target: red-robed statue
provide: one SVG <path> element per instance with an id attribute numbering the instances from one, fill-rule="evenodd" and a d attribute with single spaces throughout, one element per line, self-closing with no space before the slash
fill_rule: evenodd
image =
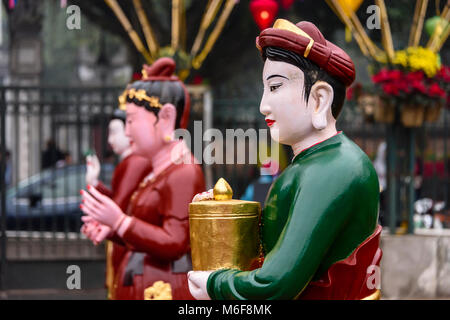
<path id="1" fill-rule="evenodd" d="M 111 182 L 111 189 L 107 188 L 99 179 L 101 167 L 96 154 L 86 156 L 86 184 L 93 186 L 103 194 L 109 197 L 123 210 L 127 209 L 130 197 L 140 182 L 151 170 L 151 164 L 149 160 L 133 153 L 130 144 L 130 140 L 125 134 L 125 127 L 126 115 L 123 110 L 117 109 L 114 112 L 109 123 L 108 132 L 108 143 L 111 147 L 114 153 L 119 156 L 120 161 L 114 171 Z M 108 289 L 108 297 L 111 298 L 112 283 L 117 269 L 125 251 L 125 247 L 107 240 L 106 247 L 106 286 Z M 102 226 L 90 216 L 83 216 L 82 220 L 84 221 L 81 231 L 96 244 L 100 243 L 111 231 L 110 227 Z"/>
<path id="2" fill-rule="evenodd" d="M 183 141 L 174 140 L 174 130 L 178 128 L 186 128 L 189 115 L 189 96 L 182 82 L 174 75 L 175 63 L 171 58 L 161 58 L 151 66 L 144 66 L 143 79 L 129 85 L 122 96 L 126 103 L 126 134 L 130 138 L 133 152 L 150 160 L 153 170 L 141 182 L 131 197 L 127 210 L 122 210 L 116 203 L 92 186 L 88 186 L 88 191 L 82 190 L 83 198 L 82 209 L 84 213 L 102 224 L 111 228 L 110 239 L 127 249 L 115 275 L 113 294 L 113 299 L 192 299 L 187 284 L 186 272 L 191 269 L 190 256 L 188 210 L 188 206 L 193 196 L 205 188 L 203 174 L 200 166 L 194 163 L 193 156 Z"/>

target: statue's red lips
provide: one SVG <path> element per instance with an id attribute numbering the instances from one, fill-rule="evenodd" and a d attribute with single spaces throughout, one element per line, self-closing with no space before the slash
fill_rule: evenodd
<path id="1" fill-rule="evenodd" d="M 265 119 L 266 122 L 269 127 L 273 125 L 275 122 L 275 120 L 267 119 Z"/>

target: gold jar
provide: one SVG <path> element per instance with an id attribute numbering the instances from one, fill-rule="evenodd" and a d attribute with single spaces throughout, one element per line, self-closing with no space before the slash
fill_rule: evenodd
<path id="1" fill-rule="evenodd" d="M 238 269 L 244 271 L 251 270 L 257 267 L 260 255 L 259 226 L 261 208 L 259 202 L 238 200 L 233 200 L 231 186 L 221 177 L 214 187 L 214 200 L 209 200 L 194 202 L 189 205 L 190 240 L 193 270 L 198 271 L 215 270 L 223 268 Z"/>

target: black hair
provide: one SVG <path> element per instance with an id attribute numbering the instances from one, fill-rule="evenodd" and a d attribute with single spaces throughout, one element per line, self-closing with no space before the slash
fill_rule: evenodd
<path id="1" fill-rule="evenodd" d="M 304 93 L 306 102 L 308 102 L 310 92 L 313 85 L 318 81 L 323 81 L 329 84 L 333 89 L 334 95 L 331 108 L 333 117 L 337 119 L 342 109 L 344 103 L 346 92 L 346 88 L 345 84 L 330 75 L 316 64 L 316 63 L 293 52 L 282 48 L 269 46 L 263 48 L 262 56 L 264 61 L 268 58 L 268 60 L 285 62 L 293 65 L 299 68 L 304 73 Z"/>
<path id="2" fill-rule="evenodd" d="M 167 103 L 173 104 L 176 108 L 177 114 L 175 126 L 176 129 L 180 127 L 180 123 L 184 112 L 186 101 L 185 94 L 185 90 L 181 82 L 177 81 L 168 81 L 152 80 L 150 81 L 137 81 L 131 84 L 127 89 L 133 88 L 137 90 L 143 89 L 149 97 L 153 96 L 159 98 L 159 102 L 162 106 Z M 149 111 L 153 112 L 157 117 L 160 110 L 158 107 L 152 107 L 148 101 L 140 100 L 135 97 L 131 98 L 127 95 L 126 101 L 133 103 L 138 106 L 142 106 Z"/>
<path id="3" fill-rule="evenodd" d="M 110 121 L 117 119 L 122 121 L 125 125 L 126 121 L 126 112 L 120 109 L 115 109 L 110 119 Z"/>

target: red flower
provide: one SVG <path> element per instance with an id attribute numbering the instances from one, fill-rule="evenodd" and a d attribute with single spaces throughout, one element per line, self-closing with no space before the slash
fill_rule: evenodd
<path id="1" fill-rule="evenodd" d="M 390 80 L 390 72 L 386 69 L 382 69 L 376 74 L 372 77 L 372 79 L 374 83 L 378 83 L 388 81 Z"/>
<path id="2" fill-rule="evenodd" d="M 450 66 L 442 66 L 437 75 L 437 78 L 440 79 L 441 79 L 446 82 L 450 82 Z"/>
<path id="3" fill-rule="evenodd" d="M 351 87 L 347 89 L 346 94 L 346 99 L 348 100 L 352 100 L 353 96 L 353 93 L 354 89 L 355 88 Z"/>
<path id="4" fill-rule="evenodd" d="M 399 70 L 392 70 L 382 69 L 382 70 L 373 76 L 372 79 L 374 83 L 399 82 L 398 81 L 404 80 L 404 76 L 403 73 Z"/>
<path id="5" fill-rule="evenodd" d="M 406 93 L 410 93 L 411 91 L 411 89 L 408 80 L 407 82 L 404 78 L 399 81 L 395 83 L 400 91 L 402 91 Z"/>
<path id="6" fill-rule="evenodd" d="M 421 71 L 417 71 L 415 72 L 409 72 L 406 76 L 406 80 L 409 81 L 422 81 L 424 77 L 424 73 Z"/>
<path id="7" fill-rule="evenodd" d="M 383 91 L 388 95 L 393 95 L 398 96 L 399 92 L 399 88 L 396 84 L 390 83 L 385 83 L 387 84 L 383 84 L 382 87 Z"/>
<path id="8" fill-rule="evenodd" d="M 414 80 L 410 83 L 412 88 L 413 89 L 421 93 L 426 94 L 426 88 L 423 82 L 419 80 Z"/>
<path id="9" fill-rule="evenodd" d="M 434 97 L 445 98 L 446 94 L 444 90 L 440 88 L 440 87 L 437 83 L 433 83 L 429 88 L 428 93 L 429 95 Z"/>
<path id="10" fill-rule="evenodd" d="M 362 89 L 362 85 L 360 83 L 356 83 L 356 84 L 347 89 L 346 94 L 346 99 L 348 100 L 352 100 L 354 97 L 357 98 L 359 94 L 360 94 Z"/>
<path id="11" fill-rule="evenodd" d="M 203 81 L 203 77 L 199 75 L 195 75 L 192 82 L 193 84 L 198 85 L 202 83 Z"/>
<path id="12" fill-rule="evenodd" d="M 132 80 L 134 81 L 141 80 L 142 78 L 142 74 L 137 72 L 134 72 L 132 76 Z"/>
<path id="13" fill-rule="evenodd" d="M 403 73 L 399 70 L 393 70 L 390 72 L 390 76 L 391 80 L 396 81 L 401 80 L 403 76 Z"/>

